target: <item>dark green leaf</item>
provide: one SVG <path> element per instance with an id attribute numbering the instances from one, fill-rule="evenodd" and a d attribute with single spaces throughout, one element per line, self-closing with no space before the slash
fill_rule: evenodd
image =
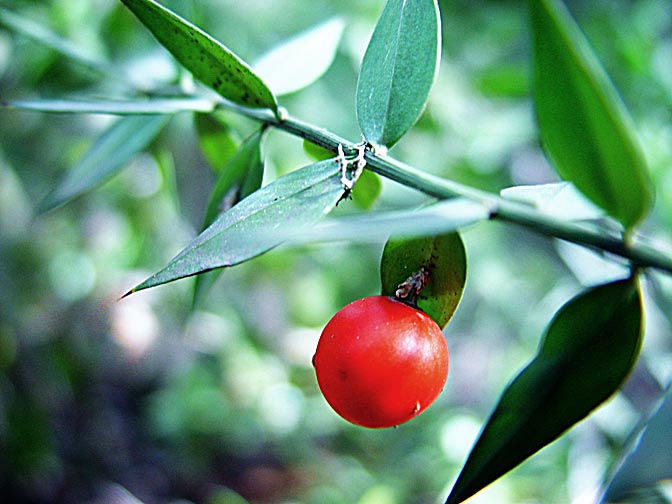
<path id="1" fill-rule="evenodd" d="M 530 2 L 532 27 L 534 38 L 534 98 L 543 146 L 560 175 L 575 184 L 577 188 L 627 228 L 631 228 L 644 218 L 652 207 L 653 193 L 645 159 L 637 139 L 632 121 L 623 103 L 580 30 L 559 0 L 534 0 Z"/>
<path id="2" fill-rule="evenodd" d="M 264 166 L 261 150 L 263 131 L 258 131 L 245 141 L 240 148 L 221 171 L 221 174 L 211 193 L 206 211 L 203 229 L 210 225 L 220 213 L 225 211 L 260 188 L 262 183 Z M 222 270 L 218 269 L 198 276 L 195 283 L 193 301 L 192 306 L 196 306 L 199 301 L 218 277 Z"/>
<path id="3" fill-rule="evenodd" d="M 303 89 L 319 79 L 330 67 L 334 59 L 345 26 L 343 20 L 339 18 L 334 18 L 295 36 L 269 51 L 253 64 L 253 69 L 268 85 L 276 95 L 285 95 Z"/>
<path id="4" fill-rule="evenodd" d="M 448 499 L 447 504 L 462 502 L 497 479 L 558 437 L 566 430 L 586 416 L 615 392 L 633 367 L 641 345 L 642 308 L 636 279 L 627 279 L 592 288 L 573 299 L 560 309 L 550 324 L 537 355 L 506 389 L 471 452 Z"/>
<path id="5" fill-rule="evenodd" d="M 214 114 L 195 114 L 194 120 L 201 151 L 215 173 L 221 173 L 227 162 L 236 151 L 238 149 L 239 141 L 237 134 L 232 130 L 230 126 Z"/>
<path id="6" fill-rule="evenodd" d="M 172 114 L 185 111 L 212 112 L 216 104 L 213 100 L 195 97 L 180 97 L 178 98 L 153 98 L 137 100 L 103 100 L 99 99 L 93 100 L 89 99 L 83 100 L 61 99 L 33 100 L 18 100 L 0 104 L 2 107 L 53 113 L 73 113 L 131 115 L 164 114 Z"/>
<path id="7" fill-rule="evenodd" d="M 127 294 L 214 269 L 238 264 L 261 254 L 291 238 L 293 234 L 311 225 L 333 209 L 343 194 L 343 188 L 337 163 L 332 160 L 325 160 L 288 174 L 254 193 L 217 218 L 209 227 L 198 236 L 163 269 L 134 288 Z"/>
<path id="8" fill-rule="evenodd" d="M 604 497 L 604 502 L 620 502 L 627 499 L 639 502 L 635 499 L 644 493 L 653 491 L 660 482 L 672 479 L 672 389 L 668 389 L 665 399 L 647 423 L 635 448 L 627 457 L 617 471 L 611 481 Z"/>
<path id="9" fill-rule="evenodd" d="M 424 268 L 428 274 L 428 281 L 417 298 L 417 306 L 424 311 L 442 328 L 446 326 L 457 308 L 465 286 L 467 265 L 464 245 L 458 232 L 443 235 L 408 239 L 390 239 L 385 246 L 380 265 L 383 295 L 394 296 L 398 286 L 412 275 Z"/>
<path id="10" fill-rule="evenodd" d="M 250 67 L 229 49 L 209 35 L 176 14 L 152 0 L 121 0 L 153 34 L 162 45 L 172 53 L 174 57 L 200 81 L 213 89 L 226 99 L 247 107 L 272 109 L 277 115 L 277 101 L 264 82 L 252 71 Z"/>
<path id="11" fill-rule="evenodd" d="M 210 225 L 221 212 L 225 211 L 261 187 L 264 165 L 262 157 L 261 146 L 263 132 L 260 130 L 255 133 L 244 142 L 239 149 L 226 164 L 211 193 L 206 211 L 204 222 L 204 228 Z"/>
<path id="12" fill-rule="evenodd" d="M 364 56 L 358 80 L 356 97 L 359 126 L 367 141 L 377 146 L 391 147 L 416 122 L 424 108 L 438 69 L 440 54 L 440 25 L 438 5 L 434 0 L 388 0 L 374 31 Z"/>
<path id="13" fill-rule="evenodd" d="M 147 116 L 137 115 L 122 118 L 115 122 L 94 144 L 74 167 L 68 171 L 65 177 L 56 187 L 42 202 L 39 211 L 44 212 L 55 208 L 85 193 L 98 187 L 122 170 L 132 158 L 147 147 L 167 123 L 170 117 L 166 115 L 151 115 Z"/>

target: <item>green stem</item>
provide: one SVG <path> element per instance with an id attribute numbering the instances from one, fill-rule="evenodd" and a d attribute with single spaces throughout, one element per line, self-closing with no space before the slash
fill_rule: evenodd
<path id="1" fill-rule="evenodd" d="M 477 189 L 427 173 L 388 156 L 367 151 L 366 156 L 367 168 L 385 177 L 439 199 L 462 197 L 482 203 L 488 208 L 491 219 L 513 223 L 542 234 L 611 253 L 629 260 L 634 267 L 650 267 L 672 274 L 672 256 L 656 249 L 611 235 L 602 230 L 597 230 L 578 223 L 559 220 L 543 213 L 526 204 L 504 199 L 494 194 Z M 245 115 L 304 139 L 336 153 L 340 143 L 346 153 L 354 155 L 357 151 L 355 144 L 329 131 L 304 122 L 288 115 L 283 111 L 281 121 L 267 111 L 254 111 L 226 103 L 225 106 Z"/>

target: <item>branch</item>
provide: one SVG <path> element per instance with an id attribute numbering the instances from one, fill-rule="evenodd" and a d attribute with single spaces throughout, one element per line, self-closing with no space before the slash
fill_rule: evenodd
<path id="1" fill-rule="evenodd" d="M 556 219 L 537 210 L 532 206 L 502 198 L 497 195 L 442 178 L 420 170 L 383 154 L 377 154 L 367 150 L 366 154 L 367 168 L 380 175 L 439 199 L 462 197 L 485 204 L 490 210 L 490 219 L 513 223 L 542 234 L 617 255 L 630 261 L 633 267 L 649 267 L 672 274 L 672 255 L 639 243 L 631 243 L 622 237 L 609 234 L 602 230 L 597 230 L 578 223 Z M 247 109 L 227 102 L 220 105 L 309 141 L 335 153 L 341 144 L 346 154 L 354 155 L 357 151 L 355 144 L 329 131 L 304 122 L 289 115 L 283 110 L 279 121 L 271 112 Z"/>

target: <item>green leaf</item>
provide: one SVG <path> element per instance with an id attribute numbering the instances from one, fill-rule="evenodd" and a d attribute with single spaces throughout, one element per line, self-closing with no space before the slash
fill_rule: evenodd
<path id="1" fill-rule="evenodd" d="M 642 319 L 642 307 L 636 279 L 627 279 L 599 286 L 588 290 L 571 300 L 559 310 L 548 328 L 537 355 L 506 389 L 471 452 L 447 500 L 447 504 L 462 502 L 494 481 L 554 440 L 607 399 L 618 389 L 634 365 L 641 345 Z"/>
<path id="2" fill-rule="evenodd" d="M 208 202 L 204 224 L 204 228 L 210 225 L 220 213 L 225 211 L 261 187 L 264 165 L 262 157 L 261 146 L 263 131 L 259 130 L 246 140 L 226 164 L 212 191 Z"/>
<path id="3" fill-rule="evenodd" d="M 292 93 L 305 88 L 319 79 L 329 68 L 333 62 L 342 36 L 345 24 L 341 18 L 333 18 L 291 38 L 269 51 L 253 64 L 253 68 L 258 74 L 278 96 Z"/>
<path id="4" fill-rule="evenodd" d="M 581 193 L 576 188 L 571 182 L 558 182 L 546 184 L 515 186 L 501 190 L 500 194 L 503 198 L 528 204 L 536 208 L 541 212 L 565 220 L 594 220 L 604 217 L 604 211 L 596 206 Z"/>
<path id="5" fill-rule="evenodd" d="M 171 11 L 152 0 L 121 0 L 153 34 L 157 39 L 198 80 L 212 88 L 222 96 L 235 103 L 252 108 L 268 108 L 278 114 L 276 98 L 261 79 L 253 72 L 251 68 L 229 49 L 206 33 Z"/>
<path id="6" fill-rule="evenodd" d="M 332 210 L 344 194 L 337 163 L 333 159 L 316 163 L 286 175 L 252 194 L 220 216 L 204 231 L 198 236 L 164 268 L 131 290 L 127 294 L 221 267 L 233 266 L 257 256 L 290 239 L 294 233 L 312 225 Z"/>
<path id="7" fill-rule="evenodd" d="M 107 62 L 99 58 L 99 56 L 68 40 L 63 38 L 48 28 L 28 18 L 4 8 L 0 6 L 0 25 L 15 32 L 30 38 L 55 51 L 75 62 L 99 74 L 115 79 L 120 79 L 119 72 L 114 70 Z"/>
<path id="8" fill-rule="evenodd" d="M 237 151 L 239 144 L 238 136 L 232 128 L 216 115 L 212 114 L 194 114 L 194 121 L 201 151 L 215 173 L 221 173 L 229 160 Z"/>
<path id="9" fill-rule="evenodd" d="M 670 427 L 672 423 L 672 389 L 668 389 L 665 398 L 657 410 L 648 421 L 634 449 L 625 459 L 611 480 L 605 494 L 603 502 L 620 502 L 631 498 L 633 502 L 643 502 L 645 494 L 655 491 L 656 486 L 663 481 L 672 479 L 672 431 Z"/>
<path id="10" fill-rule="evenodd" d="M 379 176 L 375 173 L 369 170 L 364 170 L 361 174 L 356 183 L 356 187 L 352 192 L 353 202 L 363 209 L 368 210 L 374 205 L 382 190 L 382 182 Z"/>
<path id="11" fill-rule="evenodd" d="M 261 148 L 262 144 L 263 131 L 259 130 L 246 140 L 226 164 L 211 193 L 206 211 L 203 229 L 210 225 L 220 213 L 224 212 L 234 205 L 260 188 L 262 183 L 264 167 Z M 223 271 L 219 269 L 198 276 L 195 283 L 192 306 L 197 306 L 209 288 Z"/>
<path id="12" fill-rule="evenodd" d="M 172 114 L 187 111 L 210 112 L 215 108 L 216 104 L 213 100 L 195 97 L 177 97 L 175 98 L 153 98 L 133 100 L 69 99 L 21 100 L 17 100 L 4 103 L 0 103 L 0 107 L 51 113 L 75 113 L 125 115 Z"/>
<path id="13" fill-rule="evenodd" d="M 463 243 L 458 232 L 443 235 L 408 239 L 389 239 L 384 248 L 380 267 L 383 295 L 394 296 L 398 286 L 412 275 L 424 268 L 428 274 L 428 280 L 417 299 L 417 306 L 426 313 L 442 328 L 448 324 L 458 306 L 465 286 L 467 266 L 466 255 Z"/>
<path id="14" fill-rule="evenodd" d="M 294 244 L 341 241 L 376 242 L 387 240 L 390 236 L 407 237 L 429 236 L 451 232 L 489 218 L 488 206 L 467 199 L 457 198 L 451 200 L 442 201 L 416 210 L 404 210 L 366 213 L 368 214 L 328 219 L 293 235 L 290 241 Z"/>
<path id="15" fill-rule="evenodd" d="M 103 133 L 77 164 L 67 172 L 64 178 L 56 187 L 40 204 L 39 211 L 44 212 L 54 209 L 85 193 L 98 187 L 122 170 L 133 157 L 146 148 L 166 125 L 170 117 L 165 115 L 139 115 L 125 117 L 118 120 L 107 130 Z"/>
<path id="16" fill-rule="evenodd" d="M 652 207 L 653 191 L 644 155 L 639 144 L 632 120 L 618 94 L 581 32 L 562 3 L 556 0 L 534 0 L 530 3 L 534 50 L 534 96 L 542 143 L 557 171 L 565 179 L 571 181 L 590 199 L 627 228 L 632 228 L 645 217 Z"/>
<path id="17" fill-rule="evenodd" d="M 302 144 L 304 152 L 310 156 L 313 160 L 319 161 L 332 158 L 334 157 L 334 152 L 313 143 L 307 140 L 303 140 Z"/>
<path id="18" fill-rule="evenodd" d="M 440 24 L 438 4 L 433 0 L 388 0 L 373 33 L 362 62 L 356 92 L 357 114 L 360 128 L 367 141 L 377 146 L 389 147 L 396 143 L 417 120 L 424 109 L 431 87 L 437 74 L 440 57 Z"/>

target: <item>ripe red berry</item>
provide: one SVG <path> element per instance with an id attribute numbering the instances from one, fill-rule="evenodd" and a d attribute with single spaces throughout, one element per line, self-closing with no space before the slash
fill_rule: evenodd
<path id="1" fill-rule="evenodd" d="M 427 314 L 392 298 L 381 296 L 372 296 L 352 302 L 336 313 L 323 330 L 313 360 L 320 389 L 327 401 L 337 413 L 350 422 L 366 427 L 379 428 L 398 425 L 416 416 L 430 406 L 442 390 L 447 379 L 449 360 L 447 344 L 440 328 Z"/>

